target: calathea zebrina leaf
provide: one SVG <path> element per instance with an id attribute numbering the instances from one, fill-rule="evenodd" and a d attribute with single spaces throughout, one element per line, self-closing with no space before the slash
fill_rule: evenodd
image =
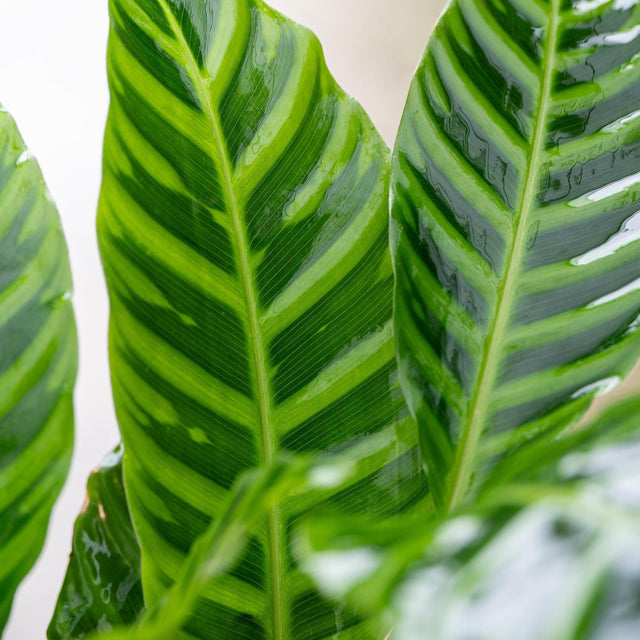
<path id="1" fill-rule="evenodd" d="M 392 244 L 397 280 L 396 313 L 401 378 L 408 403 L 421 428 L 421 447 L 429 471 L 434 500 L 445 511 L 458 505 L 474 482 L 478 485 L 486 462 L 497 463 L 511 448 L 574 423 L 596 394 L 612 387 L 626 374 L 639 355 L 638 317 L 640 310 L 640 54 L 640 5 L 636 2 L 603 2 L 547 0 L 456 0 L 449 5 L 430 40 L 411 87 L 394 154 L 392 221 Z"/>
<path id="2" fill-rule="evenodd" d="M 133 521 L 141 543 L 143 584 L 147 605 L 154 606 L 176 578 L 192 543 L 219 514 L 231 486 L 239 473 L 272 460 L 280 452 L 341 452 L 359 467 L 350 486 L 327 491 L 323 497 L 348 512 L 381 517 L 425 506 L 425 483 L 420 472 L 414 428 L 397 387 L 391 320 L 392 273 L 387 247 L 388 151 L 360 106 L 342 92 L 326 69 L 319 43 L 309 32 L 255 0 L 112 0 L 108 65 L 112 99 L 105 140 L 104 177 L 99 216 L 99 236 L 111 302 L 111 366 L 116 407 L 126 450 L 124 473 Z M 273 639 L 369 637 L 358 615 L 323 600 L 297 570 L 289 551 L 289 524 L 313 504 L 300 499 L 274 505 L 235 571 L 206 590 L 195 615 L 185 627 L 184 637 Z"/>
<path id="3" fill-rule="evenodd" d="M 0 106 L 0 633 L 6 622 L 16 588 L 35 562 L 42 548 L 51 510 L 65 479 L 70 462 L 73 439 L 73 418 L 72 395 L 76 371 L 77 352 L 74 319 L 70 301 L 71 281 L 67 251 L 57 211 L 46 187 L 37 162 L 28 151 L 11 116 Z"/>
<path id="4" fill-rule="evenodd" d="M 137 621 L 144 609 L 140 570 L 140 551 L 128 510 L 122 475 L 123 450 L 121 446 L 106 458 L 98 469 L 88 479 L 86 502 L 75 523 L 71 556 L 64 582 L 47 635 L 50 640 L 71 640 L 85 637 L 92 631 L 106 633 L 116 626 L 130 625 Z"/>
<path id="5" fill-rule="evenodd" d="M 614 407 L 585 431 L 591 435 L 575 446 L 534 477 L 486 492 L 475 504 L 453 515 L 417 525 L 395 521 L 391 527 L 375 528 L 324 519 L 307 524 L 298 546 L 304 565 L 328 594 L 350 598 L 382 619 L 382 626 L 394 624 L 393 640 L 512 640 L 624 640 L 640 636 L 640 610 L 637 597 L 640 586 L 640 495 L 637 490 L 640 479 L 640 402 L 637 398 Z M 618 435 L 603 439 L 605 429 L 612 427 Z"/>
<path id="6" fill-rule="evenodd" d="M 137 623 L 130 627 L 120 629 L 107 635 L 110 640 L 129 638 L 137 640 L 173 640 L 185 621 L 190 617 L 200 596 L 212 580 L 221 579 L 237 564 L 255 529 L 264 518 L 273 503 L 297 493 L 307 494 L 346 482 L 353 471 L 353 466 L 333 463 L 325 466 L 316 464 L 312 457 L 302 456 L 295 458 L 285 456 L 275 460 L 269 466 L 248 471 L 237 480 L 229 493 L 226 505 L 222 508 L 218 518 L 194 542 L 177 578 L 169 591 L 150 609 L 144 612 Z"/>

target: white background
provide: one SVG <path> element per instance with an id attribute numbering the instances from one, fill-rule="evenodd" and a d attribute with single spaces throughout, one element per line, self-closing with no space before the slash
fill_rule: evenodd
<path id="1" fill-rule="evenodd" d="M 43 640 L 66 568 L 73 522 L 83 502 L 87 475 L 119 439 L 111 400 L 106 349 L 108 307 L 95 236 L 95 211 L 99 192 L 102 137 L 108 104 L 108 94 L 104 61 L 108 24 L 106 0 L 0 0 L 0 100 L 15 118 L 31 150 L 36 154 L 60 211 L 69 246 L 75 285 L 75 304 L 80 338 L 80 370 L 76 393 L 76 446 L 71 474 L 53 515 L 44 554 L 18 593 L 4 640 Z M 344 88 L 362 102 L 388 143 L 392 144 L 413 70 L 445 0 L 272 0 L 271 5 L 315 30 L 324 45 L 329 66 Z"/>

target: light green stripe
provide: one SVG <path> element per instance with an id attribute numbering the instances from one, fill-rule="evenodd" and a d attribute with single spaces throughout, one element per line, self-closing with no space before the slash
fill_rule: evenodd
<path id="1" fill-rule="evenodd" d="M 409 137 L 404 130 L 399 134 L 402 150 L 408 154 L 413 164 L 423 169 L 422 152 L 417 146 L 418 140 L 425 149 L 437 148 L 437 153 L 431 156 L 431 160 L 450 181 L 452 185 L 468 203 L 486 202 L 487 206 L 483 210 L 483 214 L 489 223 L 504 237 L 511 232 L 512 214 L 493 186 L 483 179 L 453 145 L 435 125 L 427 115 L 428 111 L 421 90 L 416 83 L 408 98 L 407 112 L 420 115 L 411 118 L 406 122 L 411 124 L 413 136 Z"/>
<path id="2" fill-rule="evenodd" d="M 319 45 L 306 30 L 298 29 L 295 32 L 299 55 L 295 55 L 296 51 L 291 51 L 291 59 L 286 81 L 270 104 L 268 114 L 261 122 L 251 141 L 237 162 L 233 176 L 234 187 L 240 206 L 244 207 L 251 194 L 258 184 L 277 162 L 281 161 L 282 156 L 303 122 L 311 103 L 313 93 L 311 89 L 315 83 L 318 72 Z M 262 19 L 260 26 L 254 25 L 254 29 L 268 29 L 267 39 L 276 38 L 282 27 L 271 23 L 271 19 Z M 254 52 L 254 64 L 261 66 L 261 58 L 276 55 L 276 51 L 264 51 L 257 48 Z M 271 47 L 277 48 L 277 43 Z"/>
<path id="3" fill-rule="evenodd" d="M 519 86 L 533 87 L 539 90 L 540 85 L 539 70 L 532 60 L 527 56 L 502 24 L 498 23 L 484 4 L 480 4 L 475 0 L 459 0 L 459 5 L 461 12 L 473 33 L 474 29 L 483 35 L 481 44 L 492 48 L 484 53 L 489 57 L 499 61 L 507 66 L 516 80 L 515 84 Z M 546 19 L 546 10 L 541 10 L 538 14 L 539 19 L 544 23 Z M 529 1 L 526 6 L 532 6 Z"/>
<path id="4" fill-rule="evenodd" d="M 475 83 L 473 78 L 469 76 L 464 66 L 456 57 L 455 53 L 445 40 L 434 41 L 431 51 L 442 82 L 446 79 L 447 90 L 453 93 L 466 112 L 472 114 L 474 124 L 482 129 L 482 133 L 498 151 L 502 159 L 511 166 L 515 167 L 520 172 L 525 168 L 527 159 L 526 154 L 526 141 L 512 123 L 503 116 Z"/>
<path id="5" fill-rule="evenodd" d="M 120 407 L 118 414 L 124 436 L 125 445 L 134 450 L 145 450 L 144 460 L 125 456 L 125 473 L 133 479 L 134 468 L 140 469 L 161 486 L 170 495 L 174 495 L 187 504 L 204 513 L 211 513 L 220 509 L 227 500 L 228 492 L 217 484 L 189 467 L 160 447 L 154 439 L 145 433 L 135 420 L 130 419 L 129 407 L 132 403 L 129 391 L 116 382 L 113 389 L 117 389 Z M 141 492 L 139 480 L 136 493 Z M 149 491 L 148 497 L 153 494 Z M 127 416 L 123 410 L 127 410 Z M 161 495 L 157 499 L 161 501 Z M 161 511 L 158 516 L 162 517 Z"/>

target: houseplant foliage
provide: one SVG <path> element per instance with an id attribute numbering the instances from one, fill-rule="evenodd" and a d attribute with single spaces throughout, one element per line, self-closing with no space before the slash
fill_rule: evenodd
<path id="1" fill-rule="evenodd" d="M 250 541 L 274 503 L 295 496 L 302 503 L 316 502 L 330 491 L 351 485 L 361 472 L 358 466 L 339 456 L 281 456 L 268 465 L 243 473 L 230 491 L 219 515 L 193 543 L 174 583 L 158 602 L 147 609 L 142 597 L 140 579 L 140 550 L 129 515 L 123 484 L 122 467 L 124 450 L 120 445 L 89 478 L 87 501 L 75 524 L 73 549 L 66 577 L 48 633 L 49 640 L 60 640 L 108 635 L 110 639 L 130 638 L 152 640 L 172 639 L 192 613 L 199 597 L 212 580 L 224 579 L 224 575 L 236 567 Z"/>
<path id="2" fill-rule="evenodd" d="M 74 637 L 82 637 L 95 630 L 105 632 L 118 625 L 127 625 L 135 623 L 144 607 L 140 571 L 140 548 L 129 516 L 122 475 L 123 448 L 119 447 L 104 460 L 98 469 L 90 475 L 87 485 L 87 499 L 74 527 L 73 546 L 68 569 L 54 616 L 49 626 L 47 636 L 52 640 Z"/>
<path id="3" fill-rule="evenodd" d="M 517 447 L 574 425 L 595 394 L 615 386 L 637 361 L 639 341 L 637 322 L 640 309 L 640 246 L 637 229 L 640 198 L 639 35 L 640 5 L 636 2 L 458 0 L 452 3 L 439 21 L 412 83 L 395 150 L 392 183 L 392 250 L 397 277 L 396 320 L 400 374 L 409 406 L 419 423 L 421 444 L 434 501 L 444 512 L 455 508 L 470 490 L 482 483 L 488 467 Z"/>
<path id="4" fill-rule="evenodd" d="M 418 525 L 397 521 L 390 527 L 376 529 L 348 526 L 327 519 L 309 524 L 301 545 L 306 567 L 332 596 L 353 599 L 381 620 L 381 629 L 394 624 L 394 640 L 460 640 L 472 637 L 478 640 L 619 640 L 635 637 L 640 626 L 640 610 L 637 599 L 640 580 L 638 545 L 640 534 L 639 466 L 640 450 L 640 402 L 636 399 L 615 406 L 577 437 L 571 437 L 571 452 L 558 444 L 547 445 L 552 464 L 522 474 L 516 482 L 485 493 L 475 503 L 451 516 Z M 349 576 L 348 567 L 359 566 L 360 572 Z"/>
<path id="5" fill-rule="evenodd" d="M 585 579 L 583 590 L 561 589 L 564 620 L 540 632 L 565 640 L 593 630 L 629 593 L 608 588 L 607 570 L 621 579 L 620 542 L 599 516 L 581 514 L 582 506 L 604 508 L 602 501 L 589 502 L 592 487 L 607 487 L 612 474 L 589 467 L 609 435 L 619 447 L 605 450 L 617 462 L 635 454 L 637 405 L 625 405 L 584 431 L 568 434 L 598 393 L 613 387 L 638 358 L 640 158 L 638 2 L 459 0 L 448 5 L 413 80 L 393 159 L 391 244 L 397 282 L 395 331 L 403 392 L 418 424 L 419 437 L 396 388 L 390 303 L 391 277 L 386 241 L 388 152 L 361 109 L 333 83 L 314 37 L 258 1 L 112 0 L 109 69 L 111 100 L 98 231 L 111 299 L 111 356 L 113 387 L 125 447 L 124 480 L 141 551 L 141 574 L 148 613 L 131 637 L 144 638 L 154 620 L 173 615 L 179 585 L 201 596 L 177 638 L 382 639 L 393 624 L 397 640 L 411 640 L 431 623 L 436 639 L 459 640 L 467 629 L 450 626 L 449 609 L 433 590 L 438 583 L 461 615 L 456 624 L 477 622 L 491 640 L 514 631 L 472 610 L 481 593 L 502 602 L 485 567 L 505 570 L 505 588 L 515 589 L 500 555 L 510 541 L 532 537 L 532 550 L 548 565 L 566 551 L 567 575 Z M 268 501 L 267 511 L 233 565 L 207 583 L 184 578 L 233 504 L 230 488 L 245 470 L 273 463 L 281 452 L 325 454 L 353 468 L 332 487 Z M 334 513 L 330 525 L 318 524 L 305 547 L 292 533 L 314 507 Z M 635 501 L 624 505 L 615 491 L 610 505 L 637 543 Z M 413 586 L 434 598 L 416 611 L 397 606 L 403 592 Z M 540 608 L 516 614 L 522 624 L 539 622 Z M 416 453 L 417 439 L 430 484 L 427 497 Z M 319 590 L 291 555 L 294 547 Z M 627 586 L 635 588 L 638 572 L 630 565 Z M 592 548 L 608 550 L 594 568 Z M 536 577 L 533 565 L 521 574 Z"/>
<path id="6" fill-rule="evenodd" d="M 328 595 L 370 613 L 378 628 L 377 637 L 383 638 L 392 625 L 394 640 L 423 640 L 426 634 L 435 640 L 458 640 L 473 631 L 480 640 L 507 640 L 515 636 L 536 639 L 615 640 L 632 637 L 640 622 L 636 596 L 640 578 L 637 561 L 638 539 L 638 474 L 640 401 L 636 398 L 618 403 L 582 429 L 540 446 L 542 455 L 533 455 L 509 484 L 485 489 L 476 502 L 453 515 L 418 520 L 404 516 L 374 524 L 360 520 L 347 521 L 330 513 L 306 520 L 297 532 L 294 546 L 303 566 Z M 108 635 L 112 639 L 157 640 L 174 637 L 177 622 L 186 618 L 206 580 L 235 565 L 250 532 L 274 498 L 293 491 L 318 491 L 318 480 L 330 478 L 339 484 L 348 480 L 348 468 L 331 466 L 284 460 L 267 469 L 244 476 L 232 492 L 223 516 L 194 545 L 175 585 L 149 616 L 142 613 L 137 628 Z M 110 521 L 116 503 L 104 503 L 105 521 Z M 103 616 L 101 601 L 96 599 L 93 613 Z"/>
<path id="7" fill-rule="evenodd" d="M 351 474 L 358 471 L 353 467 L 341 464 L 334 461 L 306 456 L 289 457 L 285 455 L 263 467 L 246 472 L 236 481 L 218 518 L 212 521 L 205 532 L 194 542 L 175 582 L 159 601 L 149 609 L 140 609 L 136 623 L 129 627 L 119 629 L 108 635 L 111 640 L 130 638 L 137 640 L 172 640 L 191 615 L 199 597 L 212 581 L 223 580 L 226 573 L 234 569 L 255 532 L 273 505 L 284 497 L 297 494 L 308 499 L 308 493 L 323 492 L 332 487 L 342 485 L 351 481 Z M 97 613 L 100 609 L 100 605 L 91 608 Z M 93 638 L 102 635 L 99 630 Z"/>
<path id="8" fill-rule="evenodd" d="M 5 625 L 16 588 L 36 560 L 44 541 L 51 509 L 65 479 L 70 461 L 73 438 L 72 392 L 76 371 L 76 345 L 75 328 L 70 299 L 71 282 L 67 251 L 57 211 L 48 192 L 36 161 L 27 150 L 12 117 L 0 105 L 0 633 Z"/>
<path id="9" fill-rule="evenodd" d="M 140 550 L 129 515 L 123 483 L 123 447 L 119 446 L 89 478 L 86 504 L 76 522 L 74 532 L 74 545 L 67 574 L 48 633 L 50 640 L 87 637 L 94 631 L 99 635 L 111 632 L 116 627 L 136 627 L 135 638 L 173 638 L 190 614 L 201 592 L 209 582 L 235 567 L 257 526 L 266 515 L 274 502 L 297 491 L 323 490 L 327 484 L 327 469 L 314 464 L 307 458 L 277 460 L 267 467 L 244 473 L 234 485 L 218 519 L 213 521 L 193 545 L 176 581 L 169 592 L 151 609 L 146 609 L 143 599 L 140 575 Z M 343 483 L 351 470 L 332 465 L 328 473 L 334 482 Z M 110 634 L 110 638 L 131 637 L 130 630 L 121 629 Z"/>
<path id="10" fill-rule="evenodd" d="M 420 469 L 415 431 L 396 382 L 391 315 L 392 272 L 387 246 L 388 150 L 359 105 L 344 94 L 327 71 L 316 37 L 259 2 L 243 0 L 169 2 L 112 0 L 108 66 L 112 99 L 105 140 L 104 171 L 98 229 L 111 303 L 110 351 L 115 402 L 125 448 L 124 475 L 132 518 L 141 546 L 145 603 L 152 608 L 176 578 L 191 544 L 220 514 L 233 481 L 244 470 L 270 462 L 280 453 L 334 452 L 357 466 L 349 485 L 314 495 L 314 502 L 329 501 L 348 513 L 378 518 L 426 508 L 426 484 Z M 314 504 L 294 499 L 273 505 L 236 570 L 206 589 L 182 636 L 232 638 L 325 638 L 339 631 L 366 639 L 366 621 L 321 599 L 290 558 L 290 525 Z"/>

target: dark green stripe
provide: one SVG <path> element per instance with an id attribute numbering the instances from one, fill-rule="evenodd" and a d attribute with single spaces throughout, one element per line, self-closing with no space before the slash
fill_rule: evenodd
<path id="1" fill-rule="evenodd" d="M 427 83 L 419 84 L 426 114 L 437 127 L 439 134 L 456 149 L 459 154 L 508 206 L 514 207 L 517 203 L 520 180 L 516 166 L 507 158 L 503 156 L 501 150 L 492 142 L 491 137 L 482 127 L 471 112 L 467 110 L 448 82 L 447 76 L 438 66 L 437 60 L 434 55 L 434 64 L 433 73 L 426 73 Z M 434 98 L 430 80 L 436 75 L 449 100 L 450 108 L 445 112 Z M 432 153 L 436 151 L 435 141 L 431 141 Z"/>
<path id="2" fill-rule="evenodd" d="M 331 247 L 341 242 L 344 233 L 355 218 L 364 210 L 374 191 L 380 192 L 380 181 L 387 181 L 383 173 L 384 158 L 370 158 L 364 175 L 358 177 L 363 156 L 370 151 L 364 145 L 358 144 L 344 171 L 333 181 L 312 215 L 298 223 L 281 227 L 271 242 L 258 271 L 257 278 L 261 301 L 265 307 L 302 272 L 329 251 Z M 379 252 L 372 249 L 369 269 L 375 269 L 379 258 Z M 375 206 L 382 210 L 378 201 Z"/>
<path id="3" fill-rule="evenodd" d="M 565 203 L 606 186 L 616 181 L 640 171 L 640 138 L 621 146 L 610 153 L 591 158 L 580 163 L 573 163 L 565 168 L 543 176 L 538 197 L 539 205 L 543 207 L 552 204 Z"/>
<path id="4" fill-rule="evenodd" d="M 196 99 L 194 87 L 174 60 L 164 51 L 155 45 L 154 41 L 144 32 L 128 14 L 119 8 L 118 3 L 112 0 L 109 5 L 112 14 L 110 39 L 118 39 L 134 59 L 142 65 L 148 73 L 171 93 L 188 106 L 197 109 L 201 109 Z M 126 74 L 115 74 L 114 56 L 109 56 L 108 63 L 110 74 L 110 89 L 115 89 L 114 78 L 121 80 Z M 151 13 L 146 11 L 148 15 L 155 17 L 162 12 L 158 4 L 154 2 L 154 9 Z M 173 36 L 163 16 L 164 28 L 169 34 Z M 151 4 L 151 0 L 146 0 L 145 5 Z"/>
<path id="5" fill-rule="evenodd" d="M 422 154 L 420 160 L 422 168 L 418 168 L 409 156 L 400 149 L 397 154 L 396 167 L 410 181 L 414 183 L 432 204 L 434 209 L 448 221 L 491 266 L 496 274 L 502 272 L 506 248 L 504 239 L 496 229 L 482 216 L 481 212 L 464 198 L 430 157 L 420 142 L 418 142 Z M 399 198 L 408 203 L 409 198 L 408 193 L 412 191 L 413 184 L 406 189 L 400 183 L 397 190 Z M 422 215 L 416 215 L 416 223 L 421 237 L 428 232 Z M 424 213 L 431 212 L 429 206 Z"/>
<path id="6" fill-rule="evenodd" d="M 270 352 L 274 368 L 273 385 L 276 402 L 280 404 L 312 382 L 325 368 L 345 354 L 351 345 L 379 331 L 388 320 L 392 293 L 392 281 L 390 277 L 376 281 L 377 269 L 386 256 L 387 243 L 386 234 L 381 236 L 365 256 L 331 291 L 314 304 L 312 308 L 289 325 L 270 344 Z"/>
<path id="7" fill-rule="evenodd" d="M 127 402 L 136 407 L 136 414 L 145 415 L 145 421 L 139 426 L 160 448 L 171 453 L 171 456 L 202 476 L 211 480 L 225 489 L 230 489 L 237 475 L 246 469 L 257 466 L 260 459 L 255 439 L 247 429 L 234 423 L 203 407 L 150 370 L 143 370 L 131 355 L 123 352 L 123 359 L 139 373 L 140 377 L 162 396 L 173 399 L 171 403 L 178 417 L 178 423 L 163 424 L 146 410 L 124 386 L 119 392 L 127 395 Z M 202 443 L 194 438 L 184 438 L 190 429 L 197 429 L 210 441 Z"/>
<path id="8" fill-rule="evenodd" d="M 132 167 L 133 175 L 122 173 L 119 166 L 109 157 L 105 157 L 105 164 L 113 173 L 126 193 L 156 222 L 174 236 L 215 265 L 230 274 L 234 274 L 236 269 L 233 257 L 233 250 L 227 232 L 214 222 L 211 211 L 207 205 L 201 203 L 185 194 L 179 193 L 158 182 L 131 153 L 125 145 L 122 152 Z M 115 211 L 122 216 L 127 216 L 125 212 Z M 114 137 L 118 138 L 120 133 L 113 133 Z"/>
<path id="9" fill-rule="evenodd" d="M 338 451 L 356 441 L 381 430 L 390 424 L 397 422 L 403 404 L 385 392 L 389 384 L 389 379 L 395 375 L 395 361 L 389 363 L 328 407 L 302 423 L 284 437 L 281 443 L 282 448 L 295 452 Z M 326 424 L 331 424 L 335 427 L 330 430 L 326 429 Z M 366 432 L 362 428 L 362 424 L 367 425 Z"/>
<path id="10" fill-rule="evenodd" d="M 518 133 L 523 141 L 532 135 L 536 103 L 535 93 L 519 78 L 502 58 L 492 50 L 492 39 L 495 35 L 486 33 L 471 21 L 465 11 L 467 4 L 463 2 L 459 6 L 453 5 L 449 15 L 455 26 L 460 25 L 454 31 L 442 30 L 442 40 L 446 42 L 449 49 L 454 52 L 462 67 L 467 73 L 467 79 L 483 89 L 483 94 Z M 512 44 L 518 44 L 505 33 Z"/>
<path id="11" fill-rule="evenodd" d="M 552 316 L 574 309 L 578 309 L 599 298 L 614 292 L 620 288 L 640 277 L 640 261 L 633 260 L 601 274 L 595 275 L 588 280 L 582 280 L 569 284 L 557 286 L 551 289 L 522 296 L 517 302 L 513 322 L 517 325 L 527 325 Z"/>
<path id="12" fill-rule="evenodd" d="M 633 202 L 625 206 L 612 210 L 605 210 L 597 215 L 538 234 L 531 248 L 526 257 L 525 266 L 527 270 L 571 260 L 599 247 L 615 234 L 620 233 L 625 222 L 640 211 L 640 203 Z"/>
<path id="13" fill-rule="evenodd" d="M 489 11 L 501 26 L 504 32 L 510 36 L 512 40 L 537 67 L 541 65 L 543 54 L 544 25 L 536 23 L 528 16 L 522 14 L 522 10 L 507 0 L 475 0 L 478 5 Z"/>
<path id="14" fill-rule="evenodd" d="M 604 96 L 595 90 L 593 95 L 599 97 L 596 102 L 583 109 L 575 110 L 568 114 L 563 114 L 552 119 L 550 123 L 547 138 L 547 149 L 572 141 L 584 138 L 598 132 L 604 127 L 624 117 L 637 110 L 640 106 L 638 98 L 640 94 L 640 80 L 636 82 L 622 85 L 618 91 Z"/>
<path id="15" fill-rule="evenodd" d="M 574 334 L 557 341 L 549 343 L 543 343 L 533 348 L 515 351 L 506 358 L 503 364 L 498 384 L 504 384 L 533 373 L 547 369 L 568 365 L 584 357 L 597 353 L 619 339 L 628 331 L 630 323 L 634 321 L 639 313 L 635 308 L 606 321 L 602 322 L 594 328 L 584 331 L 577 330 Z"/>
<path id="16" fill-rule="evenodd" d="M 151 282 L 158 281 L 158 287 L 165 295 L 172 309 L 160 308 L 139 297 L 123 283 L 119 284 L 120 293 L 126 295 L 121 302 L 131 315 L 139 321 L 141 325 L 177 350 L 204 370 L 217 378 L 230 387 L 249 397 L 252 393 L 249 369 L 249 358 L 247 340 L 242 322 L 228 306 L 212 299 L 200 290 L 183 281 L 180 277 L 131 248 L 127 243 L 115 239 L 111 242 L 124 255 L 139 265 Z M 184 314 L 191 320 L 186 321 L 180 314 Z"/>

